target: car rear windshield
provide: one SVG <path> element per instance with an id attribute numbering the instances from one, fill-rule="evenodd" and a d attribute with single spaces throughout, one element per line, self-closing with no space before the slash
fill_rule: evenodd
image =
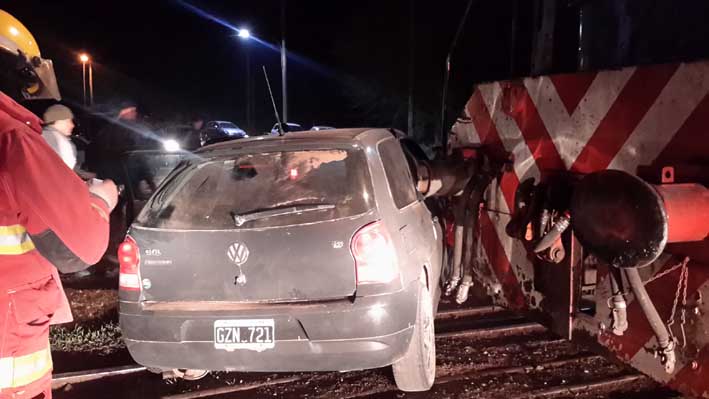
<path id="1" fill-rule="evenodd" d="M 238 128 L 235 124 L 228 122 L 220 122 L 219 125 L 221 128 L 238 129 Z"/>
<path id="2" fill-rule="evenodd" d="M 361 150 L 328 149 L 289 151 L 245 154 L 199 162 L 178 167 L 154 196 L 138 217 L 137 222 L 146 227 L 181 229 L 225 229 L 274 227 L 330 220 L 362 214 L 371 209 L 374 200 L 370 177 L 365 156 Z M 248 219 L 237 223 L 239 217 Z"/>

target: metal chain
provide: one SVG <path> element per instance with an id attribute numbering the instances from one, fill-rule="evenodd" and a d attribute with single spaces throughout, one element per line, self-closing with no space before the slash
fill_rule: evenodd
<path id="1" fill-rule="evenodd" d="M 687 343 L 685 328 L 686 320 L 687 298 L 689 268 L 685 266 L 684 268 L 685 272 L 684 277 L 684 285 L 682 302 L 681 315 L 681 321 L 680 326 L 682 334 L 683 342 L 683 348 L 685 348 Z"/>
<path id="2" fill-rule="evenodd" d="M 667 321 L 667 325 L 668 331 L 673 341 L 675 338 L 671 328 L 675 321 L 677 307 L 679 303 L 680 296 L 683 292 L 683 305 L 680 324 L 680 329 L 682 333 L 683 343 L 683 347 L 686 347 L 686 335 L 684 327 L 686 320 L 686 298 L 688 278 L 688 269 L 687 265 L 689 261 L 689 257 L 685 257 L 683 261 L 677 265 L 674 266 L 666 272 L 660 274 L 663 276 L 666 275 L 671 271 L 681 267 L 681 270 L 670 316 Z M 656 279 L 660 277 L 657 277 L 647 281 L 646 283 Z"/>
<path id="3" fill-rule="evenodd" d="M 643 284 L 645 285 L 667 275 L 680 268 L 681 267 L 685 267 L 686 265 L 689 261 L 689 257 L 685 257 L 683 261 L 666 270 L 662 272 L 657 274 L 644 282 Z"/>
<path id="4" fill-rule="evenodd" d="M 677 306 L 679 302 L 679 297 L 681 292 L 681 288 L 682 278 L 684 273 L 682 271 L 679 278 L 674 299 L 672 308 L 671 309 L 671 313 L 666 323 L 670 336 L 674 336 L 671 328 L 674 323 L 675 315 Z"/>

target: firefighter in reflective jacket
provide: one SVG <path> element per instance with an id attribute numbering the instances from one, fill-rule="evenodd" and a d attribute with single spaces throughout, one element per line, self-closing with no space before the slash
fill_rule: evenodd
<path id="1" fill-rule="evenodd" d="M 49 325 L 71 321 L 71 313 L 57 271 L 70 272 L 81 270 L 98 261 L 106 249 L 109 235 L 109 214 L 116 202 L 116 187 L 110 180 L 88 187 L 45 142 L 41 135 L 40 119 L 14 101 L 10 96 L 19 99 L 50 98 L 58 99 L 59 95 L 51 61 L 42 59 L 36 42 L 29 31 L 8 13 L 0 10 L 0 398 L 16 398 L 51 397 L 51 379 L 52 363 L 48 339 Z"/>

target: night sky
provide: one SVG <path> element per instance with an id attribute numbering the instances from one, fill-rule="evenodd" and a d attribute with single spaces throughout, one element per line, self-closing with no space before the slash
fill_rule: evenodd
<path id="1" fill-rule="evenodd" d="M 175 1 L 89 1 L 55 2 L 20 0 L 2 4 L 3 8 L 17 17 L 33 32 L 43 51 L 43 56 L 54 60 L 63 95 L 67 101 L 81 102 L 81 66 L 77 59 L 78 52 L 87 51 L 94 60 L 94 77 L 97 108 L 109 112 L 124 100 L 136 101 L 154 119 L 188 118 L 197 112 L 211 119 L 226 119 L 246 128 L 246 52 L 250 51 L 255 113 L 254 130 L 267 130 L 275 123 L 261 67 L 267 67 L 279 110 L 281 106 L 280 57 L 278 52 L 254 41 L 240 41 L 231 29 L 199 15 Z M 339 126 L 370 125 L 407 127 L 410 3 L 406 1 L 341 2 L 337 1 L 290 1 L 287 5 L 287 24 L 289 120 L 309 126 L 314 124 Z M 430 118 L 429 125 L 437 121 L 438 115 L 425 115 L 439 100 L 445 53 L 467 1 L 455 1 L 446 9 L 415 4 L 415 55 L 417 63 L 417 96 L 422 120 Z M 230 25 L 249 27 L 253 34 L 277 47 L 281 37 L 279 0 L 259 1 L 195 1 L 189 2 Z"/>
<path id="2" fill-rule="evenodd" d="M 278 47 L 281 36 L 280 0 L 242 1 L 188 1 L 223 22 L 219 23 L 199 15 L 176 0 L 73 1 L 3 0 L 2 8 L 19 18 L 34 34 L 46 58 L 53 59 L 66 103 L 81 103 L 81 66 L 76 56 L 84 50 L 94 58 L 95 111 L 110 114 L 124 100 L 136 102 L 156 123 L 185 122 L 198 113 L 209 119 L 231 120 L 246 129 L 247 87 L 246 53 L 250 52 L 254 115 L 251 133 L 269 130 L 275 121 L 260 66 L 267 67 L 279 110 L 281 106 L 280 59 L 277 51 L 254 41 L 242 42 L 227 25 L 248 27 L 255 36 Z M 373 126 L 407 128 L 410 64 L 414 66 L 413 94 L 416 137 L 429 142 L 438 128 L 445 57 L 468 0 L 427 1 L 389 0 L 347 2 L 343 1 L 289 0 L 287 4 L 287 24 L 289 120 L 308 127 L 315 124 L 340 127 Z M 568 72 L 576 69 L 580 7 L 594 7 L 596 39 L 589 49 L 597 54 L 594 67 L 612 67 L 635 63 L 660 62 L 676 59 L 678 50 L 694 58 L 706 56 L 706 2 L 686 1 L 689 6 L 679 11 L 672 1 L 601 0 L 595 2 L 558 1 L 554 67 L 548 72 Z M 448 126 L 458 114 L 476 82 L 529 75 L 535 1 L 475 1 L 453 57 Z"/>

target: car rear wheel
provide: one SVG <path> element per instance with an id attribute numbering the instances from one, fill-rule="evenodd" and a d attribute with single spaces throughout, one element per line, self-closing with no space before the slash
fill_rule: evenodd
<path id="1" fill-rule="evenodd" d="M 168 372 L 167 377 L 172 378 L 179 378 L 190 381 L 195 381 L 203 378 L 209 374 L 209 370 L 187 369 L 174 369 L 169 371 Z"/>
<path id="2" fill-rule="evenodd" d="M 433 308 L 431 294 L 427 288 L 425 273 L 419 280 L 419 300 L 417 314 L 413 335 L 408 350 L 401 359 L 392 365 L 396 385 L 400 390 L 409 392 L 426 391 L 432 387 L 435 376 L 436 364 L 434 322 Z"/>

